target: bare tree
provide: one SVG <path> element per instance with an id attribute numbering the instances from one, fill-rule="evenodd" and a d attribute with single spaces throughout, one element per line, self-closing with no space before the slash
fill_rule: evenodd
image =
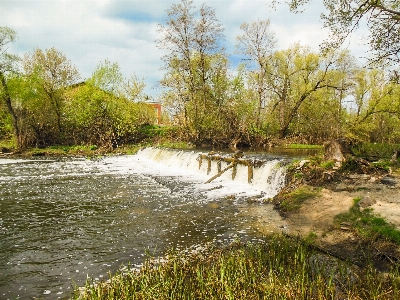
<path id="1" fill-rule="evenodd" d="M 270 20 L 259 20 L 251 23 L 243 23 L 240 27 L 244 34 L 237 37 L 238 42 L 236 46 L 238 53 L 247 56 L 250 63 L 248 63 L 249 67 L 253 69 L 257 86 L 258 100 L 257 121 L 257 125 L 260 126 L 260 117 L 261 111 L 265 105 L 266 97 L 266 91 L 265 72 L 264 67 L 267 62 L 266 59 L 272 52 L 276 44 L 276 40 L 273 32 L 270 31 Z"/>
<path id="2" fill-rule="evenodd" d="M 400 6 L 398 0 L 324 0 L 324 5 L 328 12 L 321 15 L 321 17 L 324 22 L 324 26 L 330 29 L 331 35 L 324 45 L 325 50 L 339 47 L 359 26 L 362 20 L 366 21 L 370 33 L 368 39 L 368 43 L 373 55 L 372 62 L 386 62 L 390 64 L 400 64 Z M 298 12 L 300 7 L 304 4 L 312 0 L 292 0 L 289 2 L 292 10 Z"/>
<path id="3" fill-rule="evenodd" d="M 211 62 L 214 56 L 224 52 L 221 42 L 224 38 L 222 25 L 216 17 L 214 10 L 204 4 L 198 9 L 193 5 L 193 1 L 189 0 L 183 0 L 181 3 L 173 5 L 167 12 L 167 23 L 159 25 L 159 31 L 162 36 L 157 42 L 159 47 L 167 51 L 166 55 L 163 58 L 166 74 L 160 84 L 170 90 L 174 90 L 173 94 L 181 98 L 178 100 L 183 103 L 177 107 L 182 107 L 184 111 L 184 125 L 192 126 L 194 130 L 194 140 L 200 140 L 199 136 L 204 118 L 207 112 L 207 103 L 210 98 L 212 83 L 213 66 Z"/>

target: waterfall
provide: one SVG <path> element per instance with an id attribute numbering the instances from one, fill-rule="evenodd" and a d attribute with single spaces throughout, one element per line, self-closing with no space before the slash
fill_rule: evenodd
<path id="1" fill-rule="evenodd" d="M 199 192 L 205 192 L 209 198 L 233 195 L 241 197 L 250 197 L 269 198 L 275 196 L 285 184 L 285 168 L 281 166 L 286 162 L 282 159 L 272 158 L 259 160 L 252 169 L 252 178 L 249 179 L 249 169 L 247 165 L 238 164 L 234 171 L 231 169 L 209 183 L 204 183 L 230 164 L 229 162 L 221 161 L 218 169 L 218 161 L 209 161 L 204 159 L 200 162 L 200 155 L 208 155 L 204 152 L 156 148 L 145 148 L 137 153 L 134 157 L 146 166 L 143 170 L 146 173 L 158 176 L 177 176 L 181 180 L 189 182 L 193 184 Z M 255 157 L 246 157 L 245 160 L 250 161 Z M 233 171 L 236 176 L 231 176 Z"/>

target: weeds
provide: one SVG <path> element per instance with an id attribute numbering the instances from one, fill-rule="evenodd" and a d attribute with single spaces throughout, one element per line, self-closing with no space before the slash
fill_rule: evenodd
<path id="1" fill-rule="evenodd" d="M 279 235 L 270 237 L 264 242 L 260 242 L 256 244 L 236 242 L 228 246 L 222 247 L 212 246 L 204 252 L 194 251 L 184 253 L 180 252 L 170 252 L 165 262 L 158 263 L 153 260 L 147 260 L 142 268 L 138 271 L 121 272 L 110 277 L 109 281 L 95 284 L 89 281 L 83 291 L 76 290 L 73 299 L 223 299 L 375 299 L 397 299 L 400 295 L 397 268 L 386 276 L 377 276 L 377 272 L 371 268 L 366 268 L 363 272 L 356 271 L 344 263 L 322 255 L 302 241 Z"/>

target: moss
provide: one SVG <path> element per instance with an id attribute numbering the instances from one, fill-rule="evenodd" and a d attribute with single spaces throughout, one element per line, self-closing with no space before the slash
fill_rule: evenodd
<path id="1" fill-rule="evenodd" d="M 315 188 L 308 186 L 305 185 L 300 187 L 289 193 L 283 196 L 284 200 L 280 203 L 280 207 L 283 211 L 288 212 L 296 211 L 299 210 L 301 206 L 306 200 L 311 199 L 319 195 L 319 194 L 321 190 L 320 188 Z"/>
<path id="2" fill-rule="evenodd" d="M 335 164 L 336 163 L 332 160 L 327 160 L 329 161 L 322 162 L 320 165 L 321 168 L 326 169 L 332 169 Z"/>

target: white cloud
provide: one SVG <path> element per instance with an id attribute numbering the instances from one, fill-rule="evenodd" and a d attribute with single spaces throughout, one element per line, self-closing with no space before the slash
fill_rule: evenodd
<path id="1" fill-rule="evenodd" d="M 36 48 L 44 49 L 54 47 L 64 53 L 79 69 L 84 79 L 91 75 L 98 63 L 107 59 L 113 62 L 118 62 L 126 78 L 135 73 L 140 78 L 144 78 L 148 85 L 146 92 L 154 95 L 158 92 L 151 89 L 157 80 L 161 79 L 163 73 L 160 69 L 162 63 L 160 59 L 164 53 L 159 49 L 154 41 L 158 38 L 157 23 L 165 22 L 166 16 L 165 10 L 180 1 L 164 0 L 104 0 L 100 1 L 90 0 L 1 0 L 0 13 L 0 26 L 7 26 L 16 30 L 20 38 L 9 50 L 19 55 L 32 51 Z M 221 0 L 206 2 L 209 6 L 215 9 L 217 17 L 225 27 L 225 31 L 227 52 L 233 54 L 236 38 L 240 33 L 240 25 L 244 22 L 249 22 L 259 19 L 271 19 L 271 28 L 277 35 L 279 49 L 287 48 L 295 42 L 300 41 L 302 45 L 308 45 L 314 50 L 318 50 L 318 45 L 326 35 L 327 30 L 322 30 L 322 25 L 319 19 L 319 14 L 323 8 L 322 4 L 305 6 L 306 10 L 303 14 L 293 14 L 289 12 L 287 5 L 278 6 L 276 11 L 270 9 L 265 0 Z M 194 0 L 195 6 L 199 7 L 205 0 Z"/>

